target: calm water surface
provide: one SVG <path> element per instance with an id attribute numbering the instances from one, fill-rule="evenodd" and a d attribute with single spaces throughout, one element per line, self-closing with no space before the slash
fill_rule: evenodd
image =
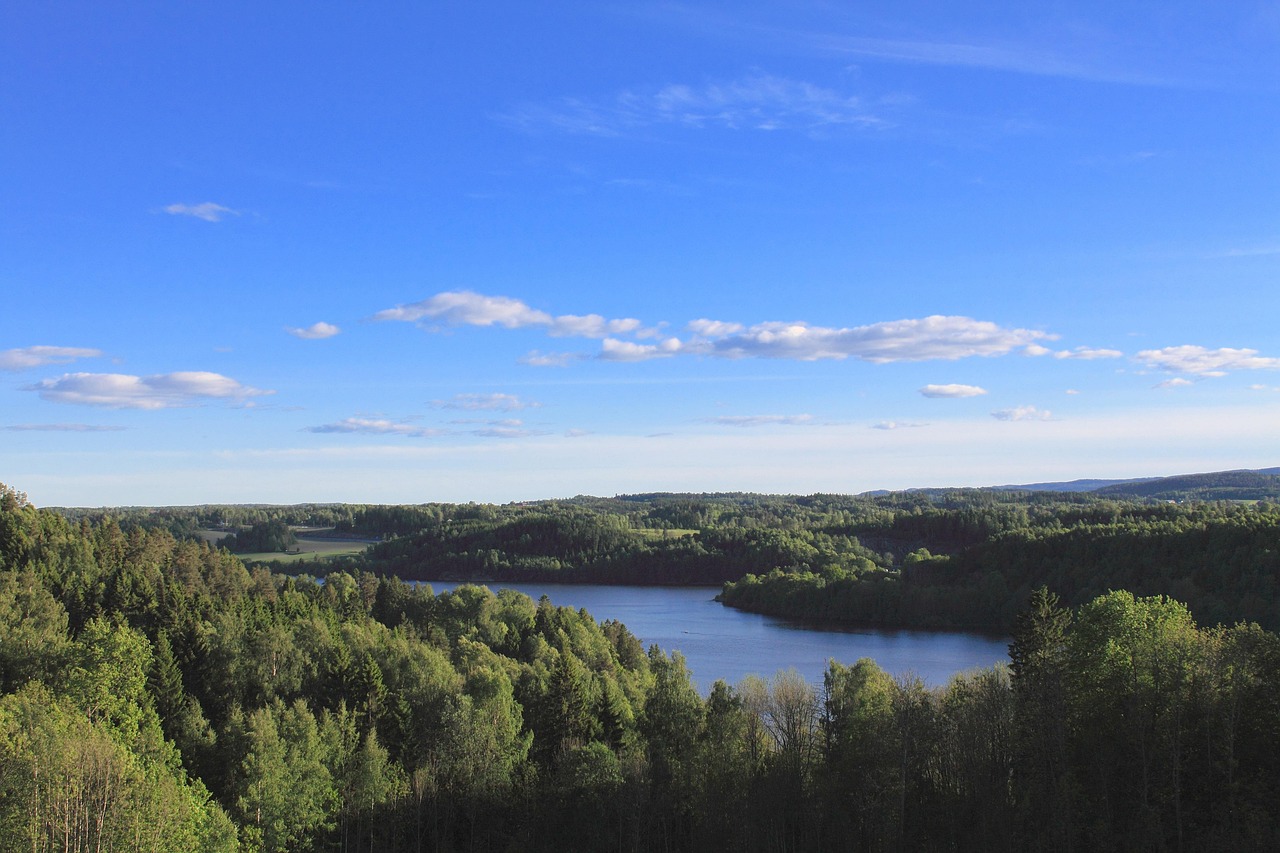
<path id="1" fill-rule="evenodd" d="M 682 652 L 697 685 L 705 693 L 718 678 L 733 685 L 750 673 L 768 677 L 781 670 L 793 668 L 813 684 L 820 684 L 829 658 L 849 665 L 863 656 L 873 659 L 890 674 L 913 672 L 932 686 L 943 685 L 954 673 L 1007 661 L 1007 638 L 961 633 L 863 630 L 859 631 L 818 630 L 723 606 L 714 600 L 719 588 L 687 587 L 634 587 L 561 584 L 493 583 L 490 588 L 513 588 L 537 600 L 544 594 L 556 605 L 584 608 L 597 620 L 615 619 L 625 624 L 644 644 Z M 457 587 L 457 582 L 427 581 L 437 593 Z"/>

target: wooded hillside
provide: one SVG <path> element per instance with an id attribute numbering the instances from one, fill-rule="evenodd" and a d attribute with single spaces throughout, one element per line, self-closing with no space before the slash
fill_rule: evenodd
<path id="1" fill-rule="evenodd" d="M 322 583 L 247 570 L 234 555 L 160 530 L 67 518 L 30 505 L 13 489 L 0 490 L 0 849 L 274 851 L 375 850 L 734 850 L 763 851 L 995 849 L 1274 849 L 1280 841 L 1280 639 L 1256 626 L 1204 629 L 1174 600 L 1113 592 L 1067 610 L 1047 591 L 1035 592 L 1016 621 L 1010 667 L 968 674 L 937 690 L 881 671 L 872 661 L 832 662 L 821 686 L 785 673 L 696 693 L 679 656 L 644 648 L 624 626 L 517 594 L 469 586 L 440 596 L 364 572 L 332 571 Z"/>

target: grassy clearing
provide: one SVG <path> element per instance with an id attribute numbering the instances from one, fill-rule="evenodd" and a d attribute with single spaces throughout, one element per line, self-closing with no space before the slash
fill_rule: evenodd
<path id="1" fill-rule="evenodd" d="M 304 559 L 312 559 L 361 554 L 370 543 L 347 540 L 317 539 L 307 539 L 299 536 L 297 550 L 289 552 L 266 552 L 239 554 L 240 559 L 246 562 L 267 561 L 295 562 Z"/>
<path id="2" fill-rule="evenodd" d="M 632 531 L 644 539 L 651 540 L 656 540 L 680 538 L 696 535 L 699 531 L 694 529 L 637 529 Z"/>
<path id="3" fill-rule="evenodd" d="M 297 543 L 296 549 L 289 552 L 260 552 L 237 554 L 239 558 L 246 563 L 278 561 L 284 563 L 322 559 L 360 554 L 371 544 L 371 540 L 338 539 L 326 537 L 309 537 L 305 535 L 308 530 L 326 531 L 330 528 L 295 528 Z M 215 543 L 230 534 L 226 531 L 200 530 L 200 536 L 210 542 Z"/>

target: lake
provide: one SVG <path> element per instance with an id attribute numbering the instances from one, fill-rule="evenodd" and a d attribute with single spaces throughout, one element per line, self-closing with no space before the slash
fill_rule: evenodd
<path id="1" fill-rule="evenodd" d="M 734 685 L 749 673 L 769 678 L 778 671 L 794 668 L 811 683 L 819 686 L 829 658 L 848 665 L 863 657 L 872 658 L 890 674 L 914 673 L 933 686 L 943 685 L 957 672 L 1007 662 L 1008 638 L 962 633 L 871 630 L 821 630 L 727 607 L 714 600 L 718 587 L 639 587 L 565 584 L 494 583 L 491 588 L 512 588 L 537 600 L 544 594 L 556 605 L 586 609 L 596 620 L 619 620 L 647 646 L 656 644 L 666 651 L 681 651 L 699 689 L 705 693 L 718 678 Z M 458 582 L 424 580 L 438 593 L 455 588 Z"/>

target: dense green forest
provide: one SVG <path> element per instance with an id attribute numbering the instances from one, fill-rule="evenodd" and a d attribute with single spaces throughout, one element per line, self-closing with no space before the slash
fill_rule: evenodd
<path id="1" fill-rule="evenodd" d="M 43 850 L 508 850 L 1274 849 L 1280 841 L 1280 638 L 1253 625 L 1203 629 L 1172 599 L 1111 592 L 1075 608 L 1060 607 L 1050 592 L 1033 593 L 1016 621 L 1009 669 L 979 670 L 934 690 L 905 675 L 893 679 L 870 661 L 832 662 L 822 685 L 807 684 L 792 672 L 696 692 L 679 655 L 643 648 L 624 626 L 513 593 L 468 586 L 440 597 L 387 576 L 335 570 L 324 582 L 249 570 L 228 552 L 155 528 L 67 517 L 33 507 L 14 489 L 0 489 L 0 848 Z M 701 507 L 689 502 L 677 523 L 690 524 Z"/>
<path id="2" fill-rule="evenodd" d="M 1009 667 L 961 675 L 941 689 L 884 673 L 872 661 L 832 662 L 820 686 L 787 672 L 696 693 L 679 656 L 643 648 L 624 626 L 513 593 L 468 586 L 442 595 L 364 572 L 331 571 L 324 583 L 248 569 L 227 551 L 113 518 L 68 520 L 0 489 L 0 850 L 208 851 L 469 850 L 1272 850 L 1280 844 L 1280 638 L 1253 625 L 1201 628 L 1175 600 L 1111 592 L 1069 609 L 1044 589 L 1032 594 L 1017 617 Z"/>
<path id="3" fill-rule="evenodd" d="M 658 494 L 506 504 L 429 504 L 405 506 L 324 505 L 178 508 L 64 512 L 71 520 L 115 521 L 124 529 L 166 530 L 177 538 L 192 537 L 200 528 L 239 529 L 224 544 L 240 552 L 290 548 L 291 525 L 328 526 L 335 534 L 378 541 L 362 555 L 276 567 L 285 572 L 361 571 L 405 579 L 723 585 L 722 600 L 731 606 L 799 620 L 865 626 L 976 630 L 1007 633 L 1032 590 L 1044 585 L 1075 607 L 1115 588 L 1141 595 L 1168 595 L 1186 603 L 1199 623 L 1212 625 L 1254 620 L 1269 630 L 1280 630 L 1280 502 L 1106 497 L 1109 488 L 1093 493 L 980 490 L 933 490 L 862 496 L 675 495 Z M 1228 472 L 1145 482 L 1140 487 L 1183 488 L 1191 493 L 1275 476 L 1264 472 Z"/>

